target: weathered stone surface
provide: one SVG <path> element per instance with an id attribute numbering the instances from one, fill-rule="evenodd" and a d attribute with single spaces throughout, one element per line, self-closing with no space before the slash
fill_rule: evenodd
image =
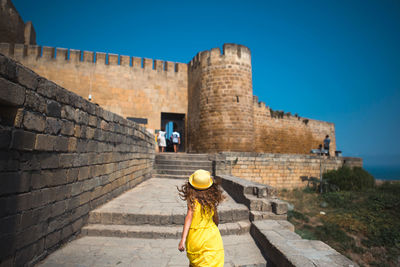
<path id="1" fill-rule="evenodd" d="M 61 106 L 58 102 L 49 100 L 47 103 L 46 112 L 49 116 L 58 118 L 61 117 Z"/>
<path id="2" fill-rule="evenodd" d="M 35 134 L 31 132 L 20 130 L 14 130 L 12 134 L 13 134 L 12 143 L 11 148 L 21 150 L 33 150 L 35 145 Z"/>
<path id="3" fill-rule="evenodd" d="M 17 65 L 16 70 L 17 82 L 22 85 L 30 89 L 35 90 L 37 89 L 39 76 L 35 73 L 29 69 L 20 65 Z"/>
<path id="4" fill-rule="evenodd" d="M 0 54 L 0 75 L 11 81 L 16 81 L 16 63 L 5 56 Z"/>
<path id="5" fill-rule="evenodd" d="M 0 149 L 4 149 L 9 147 L 10 146 L 11 138 L 11 130 L 4 129 L 0 129 Z"/>
<path id="6" fill-rule="evenodd" d="M 62 121 L 61 130 L 61 134 L 63 135 L 72 136 L 74 133 L 74 126 L 73 122 L 65 120 Z"/>
<path id="7" fill-rule="evenodd" d="M 40 132 L 43 132 L 45 128 L 46 121 L 45 117 L 38 113 L 35 113 L 27 111 L 28 112 L 25 112 L 23 120 L 23 126 L 28 130 L 32 130 Z"/>
<path id="8" fill-rule="evenodd" d="M 59 134 L 61 130 L 62 124 L 61 120 L 56 118 L 51 117 L 47 117 L 46 120 L 45 132 L 49 134 L 56 135 L 58 135 Z"/>
<path id="9" fill-rule="evenodd" d="M 25 104 L 26 106 L 31 108 L 35 111 L 42 113 L 45 113 L 46 111 L 46 107 L 47 107 L 45 98 L 33 91 L 29 90 L 27 90 L 26 93 L 26 97 Z"/>
<path id="10" fill-rule="evenodd" d="M 12 70 L 0 65 L 0 78 L 7 87 L 2 92 L 15 88 L 22 88 L 26 101 L 18 93 L 11 104 L 0 101 L 10 109 L 6 117 L 2 111 L 0 133 L 0 166 L 3 185 L 0 189 L 0 226 L 1 232 L 10 232 L 10 226 L 15 225 L 14 243 L 5 248 L 1 247 L 0 257 L 1 265 L 12 256 L 18 266 L 22 266 L 43 256 L 46 248 L 53 248 L 60 245 L 78 232 L 86 222 L 90 209 L 102 204 L 150 177 L 154 151 L 153 136 L 144 131 L 122 131 L 123 127 L 117 124 L 131 124 L 124 120 L 71 93 L 66 92 L 59 86 L 40 77 L 35 91 L 37 76 L 19 65 L 19 81 Z M 97 127 L 101 118 L 96 116 L 97 112 L 109 120 L 108 133 Z M 93 139 L 96 134 L 101 137 L 101 141 Z M 74 120 L 79 124 L 75 133 Z M 2 235 L 2 241 L 7 240 L 7 236 Z M 127 138 L 126 133 L 135 136 Z M 77 101 L 69 103 L 72 98 Z M 0 56 L 0 60 L 4 61 L 4 57 Z M 24 85 L 19 87 L 18 81 Z"/>
<path id="11" fill-rule="evenodd" d="M 271 203 L 273 212 L 279 215 L 288 213 L 287 212 L 287 203 L 283 201 L 277 200 L 272 200 Z"/>
<path id="12" fill-rule="evenodd" d="M 0 77 L 0 103 L 2 103 L 6 105 L 19 106 L 23 104 L 25 100 L 25 90 L 23 87 L 9 81 L 5 79 Z"/>
<path id="13" fill-rule="evenodd" d="M 53 151 L 56 141 L 56 136 L 49 135 L 43 134 L 38 134 L 37 136 L 36 134 L 35 149 L 35 150 L 46 151 Z"/>

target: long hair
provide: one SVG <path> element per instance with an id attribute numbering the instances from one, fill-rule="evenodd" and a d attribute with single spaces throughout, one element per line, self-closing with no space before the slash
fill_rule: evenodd
<path id="1" fill-rule="evenodd" d="M 215 210 L 216 208 L 225 198 L 219 185 L 215 180 L 213 184 L 210 188 L 204 190 L 200 190 L 196 189 L 188 182 L 184 183 L 180 188 L 177 187 L 181 199 L 187 201 L 188 205 L 192 208 L 194 208 L 195 200 L 197 200 L 202 207 L 202 211 L 209 210 Z"/>

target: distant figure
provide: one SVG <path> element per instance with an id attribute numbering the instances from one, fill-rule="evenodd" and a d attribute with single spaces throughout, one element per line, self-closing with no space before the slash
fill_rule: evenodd
<path id="1" fill-rule="evenodd" d="M 326 153 L 329 157 L 330 155 L 329 148 L 331 140 L 329 139 L 329 135 L 326 135 L 326 136 L 323 142 L 324 142 L 324 150 L 326 150 Z"/>
<path id="2" fill-rule="evenodd" d="M 159 151 L 162 152 L 164 152 L 166 145 L 166 133 L 163 129 L 158 132 L 158 134 L 157 139 L 159 147 Z"/>
<path id="3" fill-rule="evenodd" d="M 178 149 L 178 145 L 180 145 L 180 134 L 176 131 L 174 131 L 171 136 L 173 144 L 175 154 L 176 152 L 177 154 Z"/>

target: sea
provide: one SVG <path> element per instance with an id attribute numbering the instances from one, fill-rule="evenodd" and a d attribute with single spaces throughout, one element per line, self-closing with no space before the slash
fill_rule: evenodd
<path id="1" fill-rule="evenodd" d="M 377 166 L 365 165 L 362 167 L 366 170 L 377 179 L 382 180 L 400 180 L 400 166 Z"/>

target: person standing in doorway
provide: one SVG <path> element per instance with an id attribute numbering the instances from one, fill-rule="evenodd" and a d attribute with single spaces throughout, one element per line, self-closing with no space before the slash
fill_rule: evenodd
<path id="1" fill-rule="evenodd" d="M 176 125 L 174 125 L 175 127 L 174 126 L 174 131 L 171 136 L 172 142 L 173 142 L 174 152 L 177 153 L 179 149 L 180 141 L 180 136 L 179 132 L 176 131 L 175 128 L 176 130 Z"/>
<path id="2" fill-rule="evenodd" d="M 163 129 L 158 132 L 158 134 L 157 139 L 159 147 L 159 152 L 164 152 L 166 145 L 166 133 Z"/>
<path id="3" fill-rule="evenodd" d="M 330 141 L 331 141 L 328 134 L 327 136 L 326 134 L 326 136 L 323 142 L 324 142 L 324 150 L 326 150 L 326 153 L 329 158 L 330 155 L 329 149 L 330 145 Z"/>

